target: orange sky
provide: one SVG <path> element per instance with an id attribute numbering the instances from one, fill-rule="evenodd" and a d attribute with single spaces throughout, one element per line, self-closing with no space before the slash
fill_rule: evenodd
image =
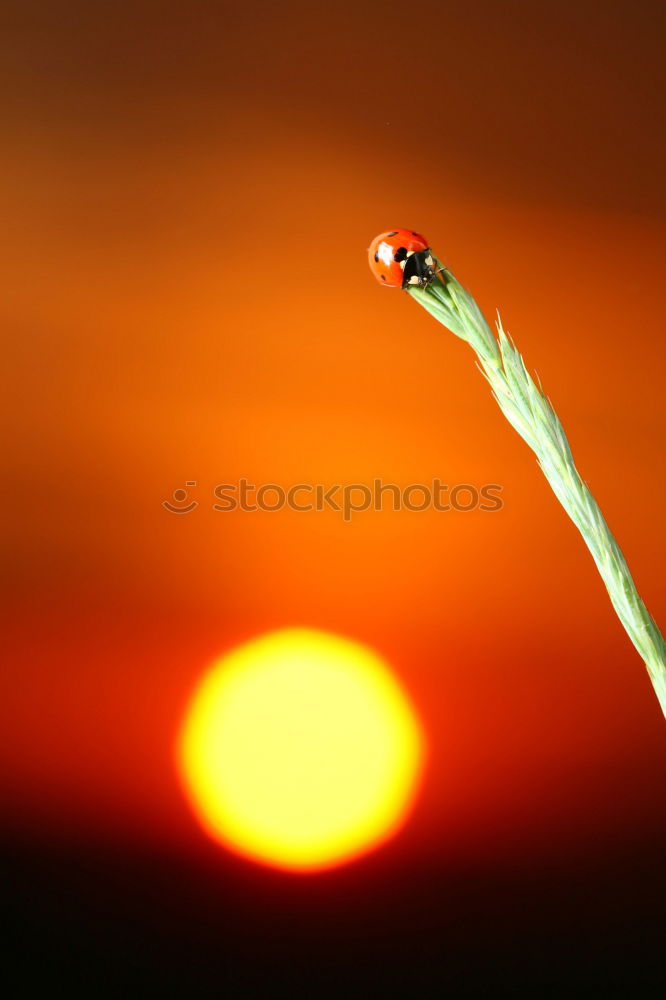
<path id="1" fill-rule="evenodd" d="M 426 723 L 432 747 L 429 776 L 404 849 L 419 845 L 512 843 L 666 827 L 654 790 L 663 779 L 663 721 L 642 664 L 615 618 L 590 557 L 540 474 L 532 455 L 500 415 L 468 349 L 401 294 L 378 288 L 367 268 L 365 249 L 376 232 L 403 224 L 421 231 L 491 316 L 496 307 L 558 409 L 580 467 L 615 531 L 651 612 L 664 623 L 662 494 L 664 257 L 663 139 L 656 138 L 658 52 L 648 6 L 613 9 L 600 27 L 589 4 L 529 16 L 513 2 L 506 20 L 481 3 L 469 14 L 425 3 L 431 30 L 393 4 L 385 12 L 294 9 L 287 25 L 275 10 L 139 5 L 134 24 L 82 7 L 67 16 L 18 10 L 9 20 L 8 124 L 3 141 L 3 323 L 8 377 L 4 395 L 11 430 L 3 464 L 7 562 L 5 646 L 9 655 L 0 781 L 13 823 L 43 830 L 75 827 L 190 846 L 199 836 L 177 786 L 171 747 L 186 698 L 205 665 L 235 643 L 275 627 L 296 624 L 328 629 L 371 644 L 394 665 Z M 212 488 L 245 477 L 255 482 L 462 482 L 503 484 L 501 513 L 361 513 L 346 525 L 337 513 L 214 513 Z M 200 508 L 180 518 L 160 504 L 189 479 Z"/>

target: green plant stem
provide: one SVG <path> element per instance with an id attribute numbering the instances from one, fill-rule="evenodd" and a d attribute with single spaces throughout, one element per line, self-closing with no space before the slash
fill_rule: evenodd
<path id="1" fill-rule="evenodd" d="M 654 620 L 649 613 L 636 588 L 625 559 L 592 494 L 576 468 L 564 430 L 549 400 L 528 372 L 521 356 L 510 337 L 506 334 L 498 317 L 496 338 L 474 299 L 446 269 L 440 277 L 425 288 L 408 288 L 409 294 L 449 330 L 470 344 L 477 356 L 480 369 L 490 385 L 495 399 L 509 422 L 536 454 L 540 466 L 558 499 L 581 533 L 593 557 L 617 614 L 632 642 L 643 659 L 663 711 L 666 717 L 666 644 Z"/>

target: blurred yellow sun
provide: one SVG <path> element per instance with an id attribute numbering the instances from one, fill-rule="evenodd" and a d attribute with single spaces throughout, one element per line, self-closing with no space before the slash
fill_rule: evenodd
<path id="1" fill-rule="evenodd" d="M 197 686 L 187 709 L 178 742 L 178 765 L 188 797 L 199 820 L 208 833 L 230 849 L 268 865 L 298 871 L 313 871 L 337 865 L 368 851 L 394 834 L 407 816 L 417 789 L 425 752 L 422 728 L 403 690 L 379 656 L 356 642 L 314 630 L 290 629 L 272 633 L 245 644 L 214 663 Z"/>

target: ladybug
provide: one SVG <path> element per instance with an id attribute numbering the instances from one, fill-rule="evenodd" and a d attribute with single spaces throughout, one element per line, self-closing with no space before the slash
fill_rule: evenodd
<path id="1" fill-rule="evenodd" d="M 405 288 L 409 286 L 425 287 L 436 277 L 435 264 L 427 240 L 418 233 L 403 228 L 383 233 L 374 238 L 368 250 L 370 268 L 377 280 L 386 286 Z"/>

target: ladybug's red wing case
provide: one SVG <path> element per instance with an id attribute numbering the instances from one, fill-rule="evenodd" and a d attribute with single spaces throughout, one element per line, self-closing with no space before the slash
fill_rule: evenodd
<path id="1" fill-rule="evenodd" d="M 402 234 L 402 230 L 394 230 L 378 235 L 372 242 L 368 250 L 368 256 L 370 267 L 376 279 L 389 287 L 402 287 L 403 277 L 403 269 L 400 265 L 402 259 L 400 255 L 401 246 L 398 237 Z M 403 253 L 406 255 L 406 248 Z"/>
<path id="2" fill-rule="evenodd" d="M 404 229 L 397 229 L 377 235 L 368 249 L 370 267 L 377 280 L 388 287 L 426 286 L 435 276 L 434 263 L 427 240 L 419 233 Z"/>

